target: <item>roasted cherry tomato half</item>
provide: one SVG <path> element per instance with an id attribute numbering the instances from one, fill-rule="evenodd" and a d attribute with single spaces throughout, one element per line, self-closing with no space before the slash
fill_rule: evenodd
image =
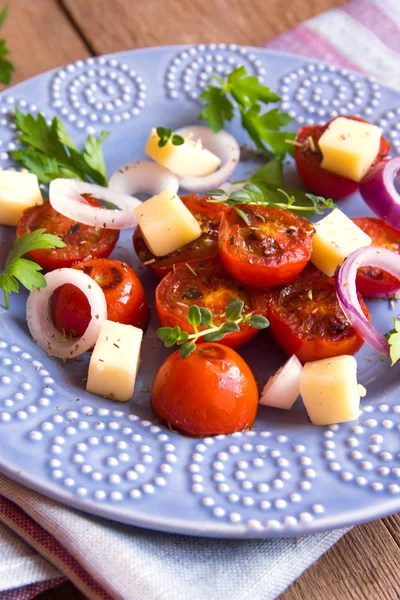
<path id="1" fill-rule="evenodd" d="M 339 304 L 335 290 L 335 279 L 324 277 L 319 278 L 314 277 L 310 279 L 298 279 L 283 286 L 271 290 L 268 314 L 271 330 L 276 342 L 285 352 L 289 356 L 295 354 L 303 363 L 340 355 L 354 355 L 361 347 L 364 342 L 347 320 Z M 359 301 L 365 315 L 369 318 L 369 314 L 360 294 Z"/>
<path id="2" fill-rule="evenodd" d="M 144 290 L 142 285 L 132 268 L 125 263 L 115 260 L 103 258 L 105 259 L 92 259 L 78 263 L 72 268 L 83 271 L 99 284 L 105 295 L 107 306 L 108 319 L 120 323 L 133 325 L 140 328 L 145 329 L 148 323 L 148 306 Z M 65 284 L 54 291 L 51 304 L 51 313 L 55 327 L 69 337 L 82 337 L 91 319 L 90 306 L 85 295 L 75 286 L 71 284 Z"/>
<path id="3" fill-rule="evenodd" d="M 182 359 L 178 350 L 168 357 L 157 373 L 153 382 L 151 402 L 157 416 L 174 428 L 193 436 L 204 436 L 234 433 L 251 427 L 255 419 L 258 403 L 258 390 L 253 374 L 244 360 L 232 349 L 222 345 L 213 343 L 205 343 L 197 346 L 195 351 L 186 358 Z"/>
<path id="4" fill-rule="evenodd" d="M 321 196 L 335 200 L 339 200 L 357 191 L 359 184 L 354 181 L 331 172 L 321 167 L 322 158 L 322 154 L 319 149 L 318 141 L 334 118 L 325 125 L 319 125 L 307 126 L 300 128 L 295 139 L 302 145 L 294 147 L 294 154 L 297 170 L 307 190 Z M 379 152 L 373 164 L 374 165 L 383 159 L 388 155 L 390 149 L 390 145 L 386 139 L 382 135 Z M 368 122 L 360 117 L 352 116 L 347 116 L 345 118 L 364 122 Z M 315 150 L 310 148 L 309 138 L 311 137 L 315 146 Z"/>
<path id="5" fill-rule="evenodd" d="M 202 197 L 195 195 L 188 195 L 181 198 L 182 201 L 192 213 L 201 225 L 202 233 L 201 237 L 194 241 L 163 257 L 157 257 L 150 252 L 144 240 L 140 227 L 136 227 L 133 237 L 133 242 L 134 248 L 141 262 L 147 266 L 158 276 L 162 277 L 172 270 L 173 266 L 183 263 L 194 264 L 216 257 L 218 254 L 218 230 L 222 214 L 228 209 L 224 204 L 214 204 L 207 201 L 207 197 Z"/>
<path id="6" fill-rule="evenodd" d="M 391 295 L 400 290 L 400 281 L 390 274 L 378 268 L 368 267 L 363 267 L 358 270 L 356 282 L 357 291 L 364 296 L 369 297 L 386 297 Z M 384 221 L 378 218 L 353 218 L 353 222 L 372 238 L 372 245 L 382 247 L 387 249 L 400 255 L 400 231 L 394 228 Z"/>
<path id="7" fill-rule="evenodd" d="M 246 224 L 242 217 L 232 208 L 222 216 L 219 234 L 220 257 L 224 265 L 232 276 L 246 285 L 254 287 L 266 287 L 279 285 L 292 279 L 305 267 L 311 256 L 313 228 L 307 220 L 285 209 L 248 205 L 240 205 L 241 210 L 247 215 L 250 225 Z"/>
<path id="8" fill-rule="evenodd" d="M 38 250 L 31 251 L 29 255 L 32 259 L 48 271 L 64 267 L 70 267 L 75 263 L 82 260 L 87 256 L 100 258 L 109 256 L 115 247 L 119 237 L 119 231 L 93 227 L 76 222 L 62 215 L 53 209 L 47 200 L 43 205 L 29 208 L 22 213 L 18 220 L 16 233 L 17 237 L 40 228 L 45 228 L 47 233 L 58 235 L 67 245 L 63 248 Z M 100 202 L 84 193 L 85 201 L 92 206 L 102 206 Z"/>
<path id="9" fill-rule="evenodd" d="M 241 284 L 232 278 L 218 259 L 191 266 L 181 265 L 164 277 L 157 287 L 156 292 L 156 309 L 161 325 L 165 327 L 172 327 L 179 326 L 184 332 L 193 333 L 193 328 L 189 324 L 187 318 L 189 308 L 194 304 L 209 309 L 213 316 L 213 322 L 218 325 L 226 321 L 225 312 L 229 301 L 235 298 L 244 302 L 243 314 L 260 314 L 265 316 L 267 311 L 268 293 L 261 290 L 252 289 Z M 240 331 L 227 333 L 220 343 L 235 348 L 247 342 L 255 336 L 258 330 L 254 329 L 249 324 L 241 323 Z M 199 327 L 199 330 L 203 330 L 207 327 Z"/>

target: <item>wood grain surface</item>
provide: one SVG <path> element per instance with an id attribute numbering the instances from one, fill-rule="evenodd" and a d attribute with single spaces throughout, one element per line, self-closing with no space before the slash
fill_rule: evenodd
<path id="1" fill-rule="evenodd" d="M 12 0 L 9 19 L 2 32 L 8 40 L 16 70 L 14 83 L 54 67 L 94 54 L 100 54 L 133 48 L 175 43 L 232 42 L 253 45 L 261 45 L 276 35 L 325 10 L 343 5 L 344 0 L 95 0 Z M 400 598 L 399 570 L 400 552 L 400 519 L 398 515 L 354 528 L 310 568 L 281 596 L 280 600 L 394 600 Z M 83 600 L 84 596 L 68 582 L 36 597 L 41 600 Z"/>

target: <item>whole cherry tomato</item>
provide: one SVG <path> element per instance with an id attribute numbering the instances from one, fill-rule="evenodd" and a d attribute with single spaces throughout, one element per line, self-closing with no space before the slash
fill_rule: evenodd
<path id="1" fill-rule="evenodd" d="M 268 292 L 244 286 L 232 278 L 217 258 L 188 268 L 185 264 L 178 266 L 161 280 L 156 290 L 156 309 L 161 325 L 165 327 L 172 327 L 179 326 L 184 332 L 193 333 L 193 329 L 187 319 L 188 311 L 193 304 L 209 309 L 212 314 L 214 324 L 219 325 L 226 321 L 225 311 L 230 300 L 235 299 L 244 301 L 243 314 L 257 314 L 266 315 L 268 299 Z M 239 331 L 226 334 L 220 343 L 235 348 L 242 345 L 254 337 L 258 331 L 246 323 L 241 323 Z M 203 330 L 207 327 L 199 327 L 199 330 Z"/>
<path id="2" fill-rule="evenodd" d="M 178 350 L 168 357 L 157 373 L 153 383 L 151 400 L 153 409 L 158 417 L 175 428 L 192 436 L 205 436 L 232 433 L 250 428 L 255 420 L 258 404 L 258 389 L 253 375 L 247 364 L 234 350 L 220 344 L 206 343 L 197 346 L 194 352 L 186 358 L 181 358 Z"/>
<path id="3" fill-rule="evenodd" d="M 245 205 L 240 205 L 240 209 L 247 215 L 249 226 L 238 213 L 232 208 L 222 216 L 219 234 L 220 257 L 225 267 L 234 278 L 246 285 L 254 287 L 266 287 L 279 285 L 292 279 L 305 267 L 311 256 L 313 227 L 307 220 L 285 209 L 261 206 Z"/>
<path id="4" fill-rule="evenodd" d="M 142 284 L 131 267 L 124 263 L 116 260 L 103 258 L 105 259 L 92 259 L 75 264 L 72 268 L 83 271 L 99 284 L 105 295 L 107 306 L 108 320 L 126 324 L 130 324 L 143 329 L 147 326 L 149 314 L 147 302 Z M 86 297 L 77 287 L 71 284 L 65 284 L 54 291 L 51 304 L 51 313 L 55 327 L 69 337 L 81 337 L 85 331 L 91 319 L 90 306 Z"/>
<path id="5" fill-rule="evenodd" d="M 136 252 L 141 262 L 147 266 L 158 276 L 162 277 L 172 270 L 173 266 L 183 263 L 194 264 L 216 257 L 218 254 L 218 232 L 221 216 L 227 209 L 226 205 L 208 202 L 206 197 L 201 197 L 197 195 L 188 195 L 181 198 L 182 201 L 195 217 L 201 225 L 202 235 L 196 240 L 162 257 L 157 257 L 150 252 L 144 240 L 140 227 L 136 227 L 133 237 L 133 244 Z"/>
<path id="6" fill-rule="evenodd" d="M 271 330 L 276 342 L 288 356 L 295 354 L 303 363 L 340 355 L 353 355 L 360 349 L 364 342 L 347 320 L 339 304 L 336 293 L 334 279 L 323 277 L 313 277 L 309 279 L 303 279 L 299 278 L 279 288 L 274 288 L 271 292 L 268 314 Z M 358 295 L 361 307 L 369 320 L 369 314 L 361 296 Z"/>
<path id="7" fill-rule="evenodd" d="M 357 290 L 360 294 L 366 297 L 386 297 L 392 295 L 400 290 L 400 281 L 388 273 L 379 268 L 369 267 L 363 267 L 358 270 L 356 282 Z M 353 218 L 353 222 L 372 238 L 372 245 L 382 247 L 390 250 L 400 255 L 400 232 L 381 219 L 366 217 L 364 218 Z"/>
<path id="8" fill-rule="evenodd" d="M 296 138 L 296 142 L 300 143 L 300 146 L 296 145 L 294 149 L 294 154 L 297 170 L 307 190 L 321 196 L 335 200 L 339 200 L 357 191 L 359 184 L 354 181 L 331 172 L 321 167 L 322 157 L 318 143 L 320 138 L 330 124 L 334 119 L 323 125 L 318 125 L 306 126 L 299 129 Z M 373 164 L 376 164 L 387 156 L 390 149 L 390 145 L 382 135 L 379 152 Z M 344 116 L 346 118 L 363 122 L 368 122 L 360 117 L 352 116 Z M 308 138 L 312 137 L 313 143 L 311 146 Z"/>
<path id="9" fill-rule="evenodd" d="M 113 250 L 119 238 L 119 231 L 93 227 L 76 222 L 62 215 L 53 209 L 47 200 L 40 206 L 32 207 L 24 211 L 19 218 L 16 231 L 17 237 L 40 228 L 46 229 L 47 233 L 58 235 L 67 245 L 63 248 L 36 250 L 30 252 L 29 256 L 46 270 L 50 271 L 58 268 L 69 267 L 88 256 L 93 257 L 107 257 Z M 100 202 L 88 195 L 84 194 L 85 201 L 92 206 L 101 206 Z"/>

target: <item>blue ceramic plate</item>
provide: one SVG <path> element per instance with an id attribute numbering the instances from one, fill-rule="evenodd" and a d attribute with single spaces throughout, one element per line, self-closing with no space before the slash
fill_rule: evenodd
<path id="1" fill-rule="evenodd" d="M 156 338 L 157 321 L 154 314 L 143 344 L 142 361 L 134 398 L 128 404 L 117 404 L 84 392 L 87 361 L 72 361 L 67 367 L 47 357 L 30 338 L 25 319 L 25 292 L 12 296 L 11 311 L 0 310 L 0 470 L 9 477 L 66 505 L 122 522 L 170 532 L 219 537 L 296 536 L 377 518 L 400 509 L 400 398 L 397 390 L 400 372 L 365 346 L 357 356 L 360 380 L 368 392 L 358 421 L 324 428 L 311 426 L 300 400 L 291 413 L 261 407 L 253 431 L 197 440 L 177 435 L 153 420 L 149 402 L 153 376 L 168 352 Z M 282 107 L 294 117 L 293 127 L 326 121 L 337 114 L 358 114 L 381 126 L 392 144 L 394 153 L 400 150 L 400 95 L 361 75 L 330 65 L 260 49 L 213 44 L 190 47 L 170 47 L 133 51 L 78 62 L 15 86 L 0 96 L 0 163 L 3 168 L 12 165 L 6 152 L 18 146 L 11 118 L 15 104 L 22 110 L 62 116 L 74 140 L 80 144 L 88 132 L 112 131 L 104 146 L 109 175 L 120 165 L 144 157 L 144 143 L 151 126 L 162 125 L 174 128 L 196 122 L 199 107 L 198 96 L 213 73 L 222 74 L 243 63 L 251 74 L 257 75 L 282 96 Z M 255 373 L 260 387 L 286 359 L 266 330 L 241 351 Z M 157 281 L 139 265 L 132 248 L 130 233 L 124 233 L 113 256 L 132 265 L 140 275 L 151 300 Z M 382 301 L 370 304 L 372 320 L 381 332 L 389 330 L 400 305 Z M 371 214 L 357 195 L 340 204 L 351 217 Z M 14 230 L 2 227 L 1 251 L 3 260 L 14 238 Z M 237 120 L 229 128 L 242 144 L 247 139 Z M 239 165 L 238 176 L 250 171 L 252 164 Z"/>

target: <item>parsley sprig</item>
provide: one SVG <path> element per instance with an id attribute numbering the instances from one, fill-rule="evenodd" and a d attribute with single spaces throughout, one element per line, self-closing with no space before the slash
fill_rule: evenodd
<path id="1" fill-rule="evenodd" d="M 17 138 L 22 143 L 23 148 L 10 152 L 14 159 L 23 165 L 30 172 L 36 174 L 40 182 L 47 184 L 57 177 L 73 178 L 88 182 L 94 182 L 103 186 L 107 186 L 106 166 L 103 155 L 102 144 L 110 133 L 103 130 L 97 140 L 93 135 L 89 135 L 81 152 L 77 149 L 64 127 L 62 120 L 57 117 L 53 118 L 49 126 L 45 118 L 40 112 L 36 118 L 31 114 L 23 114 L 16 106 L 15 113 L 15 122 L 17 126 Z"/>
<path id="2" fill-rule="evenodd" d="M 7 58 L 9 54 L 9 50 L 6 43 L 5 39 L 0 39 L 0 82 L 7 85 L 11 82 L 12 75 L 14 71 L 14 66 L 11 61 Z M 0 29 L 4 23 L 7 18 L 9 7 L 7 2 L 0 13 Z"/>
<path id="3" fill-rule="evenodd" d="M 185 141 L 183 137 L 179 135 L 172 133 L 172 129 L 159 126 L 156 128 L 156 132 L 159 138 L 158 147 L 164 147 L 168 142 L 171 139 L 172 144 L 176 146 L 183 145 Z"/>
<path id="4" fill-rule="evenodd" d="M 4 293 L 4 300 L 6 309 L 9 309 L 9 293 L 19 291 L 19 282 L 30 291 L 34 288 L 41 288 L 46 286 L 46 281 L 41 271 L 42 267 L 35 262 L 22 258 L 27 253 L 33 250 L 60 248 L 67 246 L 58 236 L 45 233 L 45 229 L 38 229 L 34 231 L 26 233 L 20 237 L 15 239 L 13 247 L 6 260 L 4 271 L 0 275 L 0 288 L 2 288 Z"/>
<path id="5" fill-rule="evenodd" d="M 400 359 L 400 320 L 395 317 L 393 319 L 394 327 L 386 336 L 389 344 L 390 350 L 391 366 L 397 363 Z"/>
<path id="6" fill-rule="evenodd" d="M 231 121 L 234 117 L 236 105 L 240 112 L 242 124 L 255 144 L 257 148 L 269 156 L 278 156 L 282 158 L 293 150 L 286 140 L 293 140 L 296 134 L 280 130 L 291 122 L 292 118 L 288 113 L 282 112 L 276 107 L 266 112 L 262 112 L 263 108 L 270 103 L 277 103 L 281 98 L 267 87 L 262 85 L 257 77 L 248 75 L 244 65 L 236 68 L 226 76 L 226 80 L 214 74 L 213 79 L 218 82 L 218 86 L 210 84 L 208 88 L 201 93 L 200 100 L 208 105 L 199 113 L 199 118 L 206 120 L 213 131 L 218 133 L 223 127 L 225 121 Z"/>
<path id="7" fill-rule="evenodd" d="M 192 305 L 189 310 L 187 316 L 188 322 L 194 330 L 194 334 L 189 334 L 177 326 L 173 328 L 169 327 L 162 327 L 158 329 L 157 334 L 167 348 L 177 345 L 180 346 L 180 355 L 183 359 L 187 357 L 196 349 L 196 343 L 201 336 L 206 342 L 216 342 L 221 340 L 228 333 L 239 331 L 241 323 L 247 323 L 256 329 L 263 329 L 269 327 L 269 320 L 260 315 L 243 314 L 244 302 L 236 299 L 231 299 L 228 304 L 225 313 L 226 321 L 220 325 L 213 324 L 212 314 L 207 308 L 196 305 Z M 199 330 L 199 326 L 207 328 L 204 330 Z"/>

